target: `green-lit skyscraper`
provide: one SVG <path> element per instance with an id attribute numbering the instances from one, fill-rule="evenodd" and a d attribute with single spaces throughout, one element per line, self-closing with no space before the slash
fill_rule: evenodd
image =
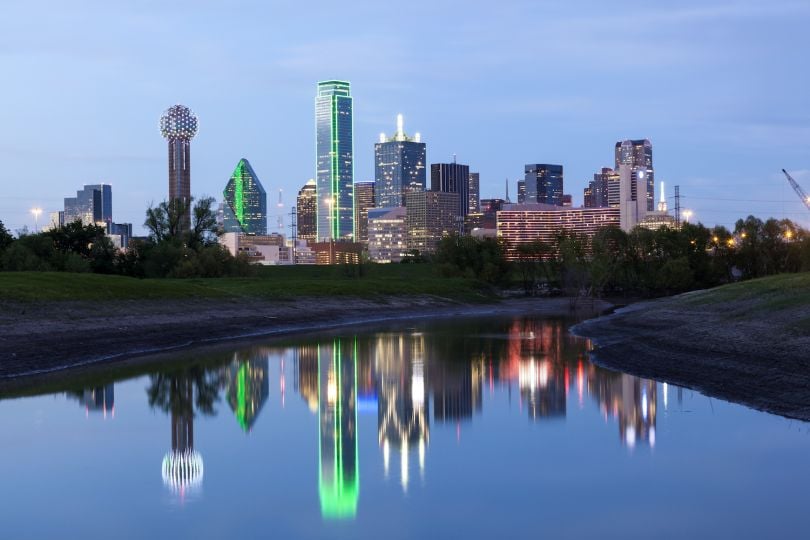
<path id="1" fill-rule="evenodd" d="M 247 159 L 242 158 L 234 170 L 223 192 L 224 200 L 223 210 L 224 214 L 223 219 L 224 232 L 233 232 L 260 235 L 267 235 L 267 206 L 266 193 L 262 185 Z"/>
<path id="2" fill-rule="evenodd" d="M 317 210 L 317 241 L 354 241 L 355 229 L 354 218 L 352 101 L 349 82 L 332 80 L 318 83 L 316 102 L 316 184 L 318 205 Z"/>

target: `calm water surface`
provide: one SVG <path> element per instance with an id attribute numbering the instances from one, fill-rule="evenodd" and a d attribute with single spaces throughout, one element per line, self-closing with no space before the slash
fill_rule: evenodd
<path id="1" fill-rule="evenodd" d="M 810 489 L 810 435 L 807 425 L 711 399 L 697 393 L 599 368 L 587 360 L 588 341 L 567 335 L 567 321 L 518 318 L 483 318 L 446 322 L 407 323 L 377 331 L 346 330 L 212 352 L 184 353 L 160 366 L 113 376 L 86 378 L 54 393 L 0 400 L 3 435 L 0 445 L 0 525 L 3 538 L 436 538 L 595 537 L 614 538 L 669 537 L 755 538 L 808 537 L 807 500 Z"/>

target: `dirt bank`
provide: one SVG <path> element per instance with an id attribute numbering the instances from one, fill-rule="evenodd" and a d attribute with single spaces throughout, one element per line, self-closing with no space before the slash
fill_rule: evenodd
<path id="1" fill-rule="evenodd" d="M 141 300 L 106 302 L 0 302 L 0 379 L 30 376 L 102 362 L 110 363 L 154 352 L 262 335 L 274 335 L 353 324 L 400 319 L 497 314 L 571 315 L 569 301 L 563 298 L 507 300 L 491 304 L 467 304 L 433 296 L 385 297 L 374 299 L 336 297 L 320 298 L 300 298 L 293 301 L 195 299 L 178 301 Z M 609 303 L 598 302 L 581 307 L 579 314 L 590 316 L 609 309 Z"/>
<path id="2" fill-rule="evenodd" d="M 731 288 L 719 292 L 701 291 L 667 299 L 634 304 L 611 315 L 584 322 L 574 327 L 573 332 L 594 339 L 596 347 L 591 359 L 605 367 L 694 389 L 708 395 L 788 417 L 810 421 L 810 333 L 804 328 L 810 315 L 810 304 L 796 300 L 795 293 L 787 289 L 777 295 L 766 290 L 760 294 L 740 294 Z"/>

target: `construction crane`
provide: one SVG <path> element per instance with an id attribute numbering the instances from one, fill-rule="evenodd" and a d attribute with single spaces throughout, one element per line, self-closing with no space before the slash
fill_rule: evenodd
<path id="1" fill-rule="evenodd" d="M 792 187 L 802 201 L 806 208 L 810 211 L 810 196 L 807 195 L 801 187 L 789 173 L 784 169 L 781 170 L 787 178 Z"/>

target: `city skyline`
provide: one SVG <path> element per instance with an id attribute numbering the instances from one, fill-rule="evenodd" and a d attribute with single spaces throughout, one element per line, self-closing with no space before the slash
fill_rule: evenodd
<path id="1" fill-rule="evenodd" d="M 389 30 L 396 44 L 409 39 L 400 28 L 414 16 L 405 13 L 392 17 L 388 7 L 359 21 L 334 11 L 347 33 L 315 41 L 295 35 L 311 21 L 284 4 L 270 23 L 274 30 L 266 60 L 251 49 L 207 34 L 199 29 L 236 18 L 252 27 L 268 24 L 269 15 L 259 3 L 244 2 L 242 12 L 203 4 L 193 19 L 200 24 L 179 28 L 160 21 L 181 16 L 182 8 L 107 7 L 88 21 L 76 22 L 68 8 L 45 2 L 47 14 L 31 39 L 9 22 L 33 15 L 33 8 L 19 2 L 4 6 L 5 34 L 13 44 L 3 61 L 5 68 L 33 81 L 26 89 L 6 88 L 7 100 L 17 105 L 5 111 L 0 146 L 7 181 L 0 183 L 0 218 L 13 230 L 33 223 L 30 207 L 52 211 L 81 184 L 113 184 L 117 194 L 117 220 L 141 227 L 146 206 L 165 199 L 165 146 L 153 135 L 155 114 L 176 101 L 192 107 L 203 119 L 204 129 L 196 139 L 193 195 L 216 194 L 235 160 L 246 154 L 262 173 L 267 188 L 295 192 L 312 174 L 311 88 L 315 81 L 334 75 L 353 82 L 355 99 L 355 181 L 373 179 L 373 144 L 399 111 L 432 143 L 427 163 L 447 161 L 453 153 L 481 173 L 481 198 L 503 197 L 503 177 L 510 178 L 512 197 L 524 163 L 561 163 L 566 169 L 566 189 L 578 207 L 593 172 L 612 165 L 611 146 L 616 140 L 649 138 L 656 147 L 656 178 L 666 182 L 670 204 L 674 185 L 681 187 L 682 203 L 707 225 L 730 223 L 746 215 L 789 217 L 807 228 L 810 218 L 779 171 L 784 166 L 806 189 L 810 184 L 805 88 L 807 75 L 787 68 L 799 64 L 808 39 L 801 30 L 810 16 L 810 6 L 785 0 L 763 7 L 754 2 L 682 3 L 676 7 L 646 6 L 641 15 L 630 1 L 611 7 L 591 3 L 584 9 L 543 7 L 516 1 L 492 13 L 475 6 L 459 16 L 470 36 L 511 35 L 497 50 L 490 40 L 445 39 L 397 52 L 398 60 L 379 69 L 381 52 L 360 45 Z M 153 27 L 160 41 L 177 33 L 191 53 L 186 77 L 167 77 L 177 66 L 143 35 L 142 26 Z M 478 64 L 473 87 L 460 96 L 450 75 L 430 68 L 453 58 L 462 69 Z M 557 82 L 538 91 L 521 68 L 528 57 L 559 70 Z M 534 44 L 508 31 L 527 18 L 540 16 L 548 21 L 550 36 Z M 319 56 L 317 43 L 331 41 L 348 53 L 337 58 Z M 232 76 L 259 65 L 244 88 L 233 88 Z M 52 139 L 43 151 L 38 125 L 48 122 Z M 501 89 L 495 83 L 519 73 L 524 83 Z M 639 69 L 645 74 L 643 91 L 633 84 Z M 34 175 L 24 191 L 13 180 Z M 449 8 L 432 6 L 431 13 L 442 16 Z M 678 81 L 696 79 L 702 84 L 685 87 Z M 35 172 L 27 165 L 35 154 L 39 162 Z M 685 44 L 682 26 L 689 26 L 691 39 Z M 110 121 L 112 104 L 119 105 L 114 124 Z M 81 32 L 83 27 L 103 28 L 103 32 Z M 67 31 L 82 38 L 64 40 Z M 129 65 L 126 72 L 108 66 Z M 787 85 L 770 83 L 787 77 Z"/>

